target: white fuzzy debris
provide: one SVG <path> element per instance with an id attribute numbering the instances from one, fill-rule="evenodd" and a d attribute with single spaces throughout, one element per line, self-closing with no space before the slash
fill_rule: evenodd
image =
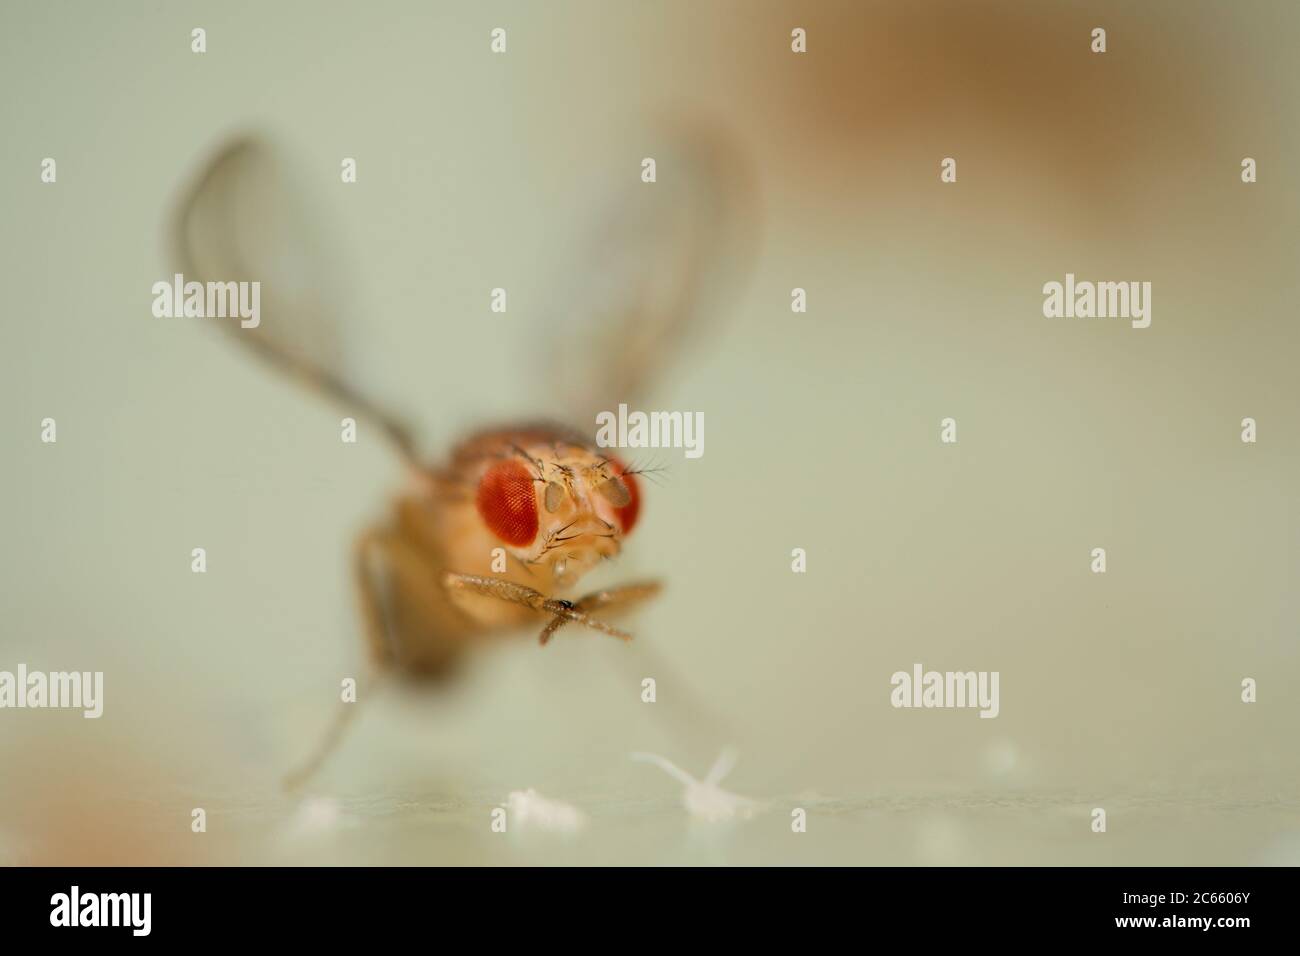
<path id="1" fill-rule="evenodd" d="M 547 798 L 530 788 L 524 791 L 514 791 L 509 794 L 506 803 L 512 826 L 519 831 L 533 828 L 554 832 L 575 833 L 586 824 L 586 816 L 574 806 L 560 801 Z"/>
<path id="2" fill-rule="evenodd" d="M 683 804 L 692 817 L 711 823 L 716 823 L 737 818 L 749 820 L 757 811 L 760 805 L 755 801 L 723 790 L 718 785 L 735 765 L 735 753 L 730 750 L 724 750 L 702 781 L 696 779 L 663 757 L 648 753 L 633 753 L 631 759 L 654 764 L 684 785 Z"/>
<path id="3" fill-rule="evenodd" d="M 1019 755 L 1016 747 L 1011 741 L 1005 738 L 1000 738 L 993 741 L 984 749 L 984 763 L 986 772 L 992 776 L 1003 777 L 1013 773 L 1017 768 L 1019 761 Z"/>
<path id="4" fill-rule="evenodd" d="M 287 836 L 293 839 L 302 839 L 323 836 L 339 828 L 343 816 L 340 804 L 336 800 L 326 797 L 309 797 L 302 802 L 288 825 Z"/>

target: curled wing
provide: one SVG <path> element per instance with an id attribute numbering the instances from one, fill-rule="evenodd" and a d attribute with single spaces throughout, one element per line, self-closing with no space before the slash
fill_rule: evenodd
<path id="1" fill-rule="evenodd" d="M 698 346 L 722 320 L 746 277 L 757 246 L 757 203 L 749 167 L 740 148 L 723 134 L 708 129 L 678 125 L 654 138 L 655 181 L 647 182 L 626 170 L 598 195 L 579 234 L 583 236 L 563 271 L 552 313 L 542 328 L 548 394 L 555 397 L 559 413 L 589 436 L 597 411 L 614 410 L 621 401 L 637 407 L 675 357 Z"/>
<path id="2" fill-rule="evenodd" d="M 244 327 L 238 322 L 221 322 L 218 326 L 277 371 L 336 401 L 342 409 L 377 424 L 402 457 L 414 463 L 416 454 L 410 429 L 364 393 L 346 372 L 346 346 L 338 304 L 343 297 L 337 278 L 339 272 L 288 168 L 267 141 L 256 137 L 240 137 L 223 144 L 203 165 L 189 187 L 182 192 L 172 224 L 169 244 L 174 266 L 190 282 L 260 282 L 260 317 L 256 327 Z"/>

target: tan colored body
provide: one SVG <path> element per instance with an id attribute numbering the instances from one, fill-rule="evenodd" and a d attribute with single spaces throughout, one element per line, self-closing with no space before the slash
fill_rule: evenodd
<path id="1" fill-rule="evenodd" d="M 583 468 L 599 476 L 608 475 L 611 461 L 560 428 L 527 427 L 484 432 L 460 445 L 445 468 L 417 473 L 414 490 L 396 499 L 387 522 L 367 531 L 357 542 L 355 570 L 371 659 L 377 667 L 417 678 L 448 676 L 460 656 L 476 642 L 554 617 L 555 610 L 532 599 L 530 593 L 558 602 L 586 569 L 620 552 L 622 535 L 612 507 L 597 494 L 587 494 Z M 477 506 L 475 494 L 484 472 L 495 463 L 512 456 L 529 463 L 540 489 L 554 479 L 570 486 L 552 521 L 539 500 L 540 521 L 536 541 L 526 547 L 510 546 L 491 532 Z M 655 593 L 658 585 L 640 584 L 569 602 L 577 611 L 628 603 Z"/>
<path id="2" fill-rule="evenodd" d="M 388 520 L 362 534 L 354 548 L 355 575 L 373 677 L 392 676 L 421 681 L 446 681 L 477 642 L 513 633 L 530 622 L 541 624 L 542 645 L 564 624 L 572 622 L 627 640 L 630 636 L 589 615 L 589 611 L 614 612 L 659 593 L 658 582 L 645 582 L 594 592 L 574 601 L 554 596 L 554 589 L 571 587 L 584 570 L 621 550 L 622 531 L 606 500 L 589 492 L 610 477 L 612 462 L 561 429 L 528 427 L 485 432 L 463 443 L 443 470 L 415 470 L 415 490 L 396 498 Z M 517 458 L 528 463 L 540 487 L 564 483 L 565 495 L 538 493 L 537 536 L 531 544 L 510 546 L 495 536 L 483 519 L 476 493 L 485 472 L 496 464 Z M 291 789 L 312 775 L 339 741 L 355 707 L 345 705 L 308 761 L 285 780 Z"/>
<path id="3" fill-rule="evenodd" d="M 641 506 L 635 472 L 560 427 L 524 425 L 484 431 L 459 444 L 444 468 L 429 469 L 420 456 L 417 432 L 349 374 L 347 334 L 366 325 L 336 311 L 335 267 L 313 218 L 314 200 L 294 191 L 299 178 L 260 137 L 234 138 L 215 153 L 182 192 L 169 230 L 175 270 L 193 281 L 256 281 L 262 284 L 262 321 L 255 329 L 228 322 L 217 326 L 275 371 L 334 401 L 350 418 L 370 423 L 410 468 L 414 486 L 396 499 L 387 518 L 361 535 L 354 548 L 354 566 L 372 675 L 446 679 L 474 644 L 536 625 L 543 645 L 564 624 L 574 623 L 626 640 L 631 636 L 597 619 L 658 593 L 657 583 L 637 583 L 570 599 L 562 597 L 593 566 L 618 554 Z M 565 306 L 538 323 L 537 358 L 546 408 L 560 409 L 568 420 L 591 422 L 596 412 L 639 399 L 665 359 L 691 341 L 752 252 L 752 186 L 737 152 L 711 131 L 690 124 L 662 132 L 660 157 L 675 173 L 653 190 L 619 176 L 574 264 L 561 275 L 579 286 L 557 297 Z M 356 707 L 345 701 L 316 753 L 288 780 L 291 786 L 307 778 L 337 743 Z"/>

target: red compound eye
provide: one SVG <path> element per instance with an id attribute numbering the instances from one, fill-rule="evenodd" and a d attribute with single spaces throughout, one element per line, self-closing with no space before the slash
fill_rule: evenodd
<path id="1" fill-rule="evenodd" d="M 641 502 L 639 488 L 635 475 L 626 474 L 626 466 L 615 459 L 611 459 L 614 474 L 618 475 L 627 488 L 630 495 L 630 501 L 625 506 L 616 509 L 616 513 L 624 535 L 630 533 L 638 518 Z"/>
<path id="2" fill-rule="evenodd" d="M 478 489 L 476 502 L 479 513 L 490 530 L 505 543 L 516 546 L 524 546 L 534 542 L 538 531 L 538 518 L 533 476 L 523 464 L 516 460 L 504 460 L 490 467 L 482 477 Z"/>

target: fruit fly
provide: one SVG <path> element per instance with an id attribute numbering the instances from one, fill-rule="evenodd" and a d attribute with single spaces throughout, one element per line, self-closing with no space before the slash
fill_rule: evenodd
<path id="1" fill-rule="evenodd" d="M 613 201 L 603 204 L 593 239 L 565 280 L 572 288 L 562 299 L 577 306 L 546 329 L 548 387 L 572 425 L 537 419 L 539 409 L 528 409 L 524 422 L 483 429 L 459 442 L 442 462 L 423 459 L 410 427 L 385 408 L 348 375 L 333 298 L 322 291 L 332 274 L 306 204 L 298 199 L 275 151 L 262 138 L 242 137 L 219 149 L 181 196 L 169 237 L 175 265 L 188 282 L 261 281 L 262 309 L 258 328 L 220 325 L 279 373 L 292 377 L 381 431 L 412 476 L 411 490 L 396 496 L 385 519 L 364 531 L 353 546 L 352 563 L 371 674 L 431 682 L 452 677 L 466 653 L 485 639 L 534 626 L 544 646 L 560 628 L 573 624 L 625 640 L 631 636 L 608 620 L 658 593 L 659 582 L 636 582 L 583 594 L 574 590 L 588 570 L 620 553 L 642 518 L 645 473 L 596 445 L 577 425 L 594 422 L 594 413 L 640 397 L 657 367 L 720 310 L 720 293 L 736 281 L 753 237 L 744 167 L 717 133 L 678 129 L 659 136 L 664 183 L 646 184 L 633 173 Z M 344 706 L 316 754 L 286 782 L 293 786 L 311 774 L 336 744 L 354 706 Z"/>

